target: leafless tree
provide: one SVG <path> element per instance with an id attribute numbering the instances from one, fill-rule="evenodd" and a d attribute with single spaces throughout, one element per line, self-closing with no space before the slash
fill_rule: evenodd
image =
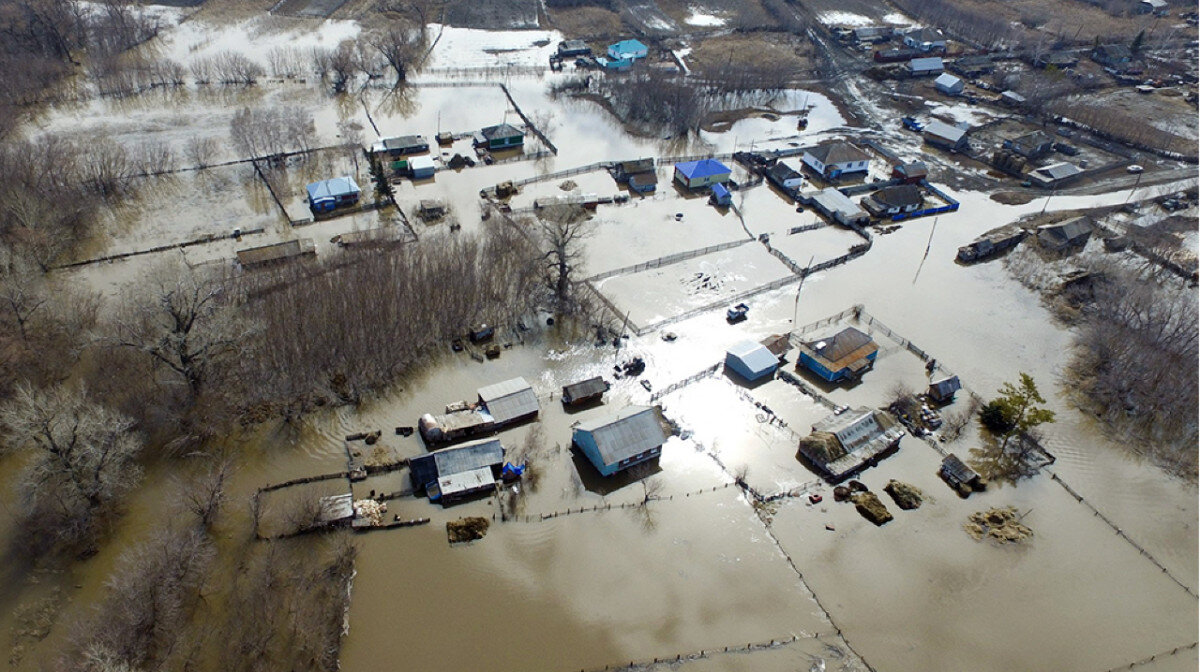
<path id="1" fill-rule="evenodd" d="M 315 125 L 310 111 L 301 107 L 277 108 L 244 108 L 234 114 L 230 124 L 230 134 L 235 148 L 246 158 L 278 157 L 290 151 L 308 152 L 315 140 Z"/>
<path id="2" fill-rule="evenodd" d="M 32 454 L 30 462 L 18 479 L 17 485 L 30 521 L 36 520 L 43 544 L 86 542 L 98 517 L 139 481 L 141 471 L 133 461 L 142 448 L 142 441 L 134 431 L 132 420 L 90 400 L 85 390 L 61 385 L 45 390 L 36 390 L 26 385 L 19 385 L 10 400 L 0 406 L 0 428 L 5 440 L 0 447 L 5 452 L 25 451 Z"/>
<path id="3" fill-rule="evenodd" d="M 413 27 L 394 25 L 368 39 L 371 45 L 376 49 L 396 75 L 396 87 L 406 80 L 410 70 L 426 48 L 427 40 L 423 23 Z"/>
<path id="4" fill-rule="evenodd" d="M 558 311 L 564 314 L 573 312 L 573 284 L 577 279 L 577 272 L 583 260 L 583 243 L 594 230 L 594 226 L 587 211 L 579 205 L 555 205 L 538 210 L 539 226 L 546 250 L 543 256 L 547 275 L 547 284 L 553 293 Z"/>
<path id="5" fill-rule="evenodd" d="M 233 461 L 228 458 L 211 460 L 209 465 L 185 481 L 181 481 L 178 486 L 178 498 L 183 508 L 196 519 L 197 524 L 201 529 L 208 530 L 212 529 L 222 508 L 227 501 L 226 484 L 233 471 Z"/>
<path id="6" fill-rule="evenodd" d="M 185 155 L 189 163 L 193 166 L 199 168 L 206 168 L 211 162 L 218 149 L 218 142 L 215 138 L 209 137 L 194 136 L 187 141 L 185 148 Z"/>
<path id="7" fill-rule="evenodd" d="M 650 463 L 643 463 L 630 468 L 628 471 L 632 479 L 638 482 L 642 489 L 643 496 L 640 505 L 645 508 L 651 501 L 660 498 L 662 492 L 664 487 L 663 481 L 656 477 L 657 470 L 652 467 Z"/>

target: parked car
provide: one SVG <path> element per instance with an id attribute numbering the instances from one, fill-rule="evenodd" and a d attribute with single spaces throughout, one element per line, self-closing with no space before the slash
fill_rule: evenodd
<path id="1" fill-rule="evenodd" d="M 1144 167 L 1138 164 L 1132 164 L 1127 167 L 1127 172 L 1133 174 L 1138 174 L 1144 172 Z"/>

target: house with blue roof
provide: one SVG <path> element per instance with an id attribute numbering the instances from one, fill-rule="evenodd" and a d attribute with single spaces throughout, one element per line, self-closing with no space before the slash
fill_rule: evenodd
<path id="1" fill-rule="evenodd" d="M 712 186 L 712 194 L 710 198 L 713 205 L 720 206 L 729 206 L 732 202 L 732 195 L 729 189 L 721 183 L 717 183 Z"/>
<path id="2" fill-rule="evenodd" d="M 345 176 L 312 183 L 306 186 L 307 198 L 310 209 L 314 214 L 329 212 L 339 207 L 353 204 L 358 202 L 361 192 L 359 187 L 351 176 Z"/>
<path id="3" fill-rule="evenodd" d="M 710 186 L 728 181 L 731 174 L 731 169 L 715 159 L 703 159 L 695 161 L 675 163 L 674 179 L 684 186 L 689 189 L 696 189 Z"/>
<path id="4" fill-rule="evenodd" d="M 646 58 L 648 54 L 648 46 L 635 39 L 631 39 L 618 42 L 608 46 L 607 53 L 610 60 L 617 61 L 626 60 L 630 62 L 640 59 Z"/>

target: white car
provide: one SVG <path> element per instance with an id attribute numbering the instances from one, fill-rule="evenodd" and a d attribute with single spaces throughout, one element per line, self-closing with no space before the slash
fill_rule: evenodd
<path id="1" fill-rule="evenodd" d="M 1144 167 L 1138 164 L 1132 164 L 1127 167 L 1127 172 L 1129 173 L 1136 174 L 1144 172 Z"/>

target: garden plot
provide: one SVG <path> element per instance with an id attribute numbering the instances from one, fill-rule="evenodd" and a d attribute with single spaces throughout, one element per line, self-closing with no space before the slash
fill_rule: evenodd
<path id="1" fill-rule="evenodd" d="M 794 234 L 787 234 L 786 231 L 772 235 L 770 241 L 771 246 L 804 268 L 811 260 L 814 265 L 845 255 L 853 246 L 864 243 L 863 239 L 853 232 L 836 225 L 829 225 L 824 227 Z"/>
<path id="2" fill-rule="evenodd" d="M 557 31 L 535 30 L 487 30 L 430 24 L 428 29 L 437 40 L 425 66 L 434 70 L 515 66 L 531 66 L 546 67 L 550 55 L 556 52 L 557 44 L 564 37 Z M 504 20 L 517 25 L 503 25 L 499 20 L 488 24 L 502 28 L 536 28 L 538 4 L 535 0 L 506 0 L 502 3 L 495 3 L 500 10 L 504 5 L 522 4 L 526 6 L 510 14 Z M 470 3 L 470 11 L 485 20 L 493 3 L 477 3 Z"/>
<path id="3" fill-rule="evenodd" d="M 791 276 L 790 271 L 760 245 L 751 243 L 670 265 L 608 279 L 597 283 L 601 291 L 635 324 L 642 327 L 715 303 L 734 298 L 749 291 Z"/>
<path id="4" fill-rule="evenodd" d="M 597 210 L 592 233 L 585 242 L 586 275 L 593 275 L 646 262 L 665 256 L 749 238 L 733 212 L 719 212 L 700 197 L 687 199 L 654 197 L 646 199 L 634 199 L 629 204 L 617 206 L 600 206 Z M 669 184 L 659 184 L 660 188 L 670 188 Z M 677 221 L 676 213 L 682 213 L 683 217 Z"/>

